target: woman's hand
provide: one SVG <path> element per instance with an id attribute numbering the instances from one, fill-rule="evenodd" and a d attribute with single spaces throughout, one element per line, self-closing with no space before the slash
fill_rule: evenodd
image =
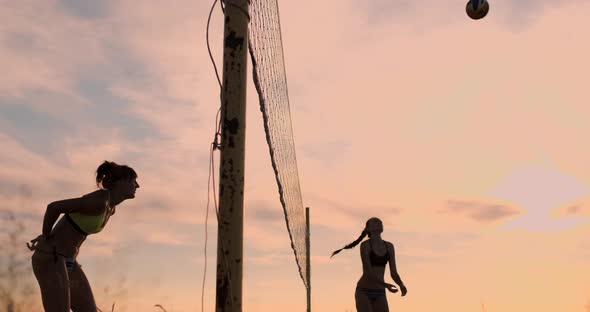
<path id="1" fill-rule="evenodd" d="M 401 296 L 405 296 L 407 293 L 407 287 L 406 289 L 405 285 L 401 285 L 400 287 L 401 291 Z"/>
<path id="2" fill-rule="evenodd" d="M 386 282 L 386 287 L 390 292 L 394 293 L 398 292 L 398 290 L 394 285 L 390 284 L 387 284 Z"/>
<path id="3" fill-rule="evenodd" d="M 28 244 L 30 243 L 26 243 L 26 244 L 29 249 L 29 250 L 34 251 L 37 247 L 40 242 L 44 242 L 46 240 L 46 236 L 42 234 L 43 235 L 40 235 L 36 238 L 30 241 L 31 245 Z"/>

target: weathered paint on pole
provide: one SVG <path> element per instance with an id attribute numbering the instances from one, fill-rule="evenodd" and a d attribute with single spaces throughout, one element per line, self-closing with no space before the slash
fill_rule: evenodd
<path id="1" fill-rule="evenodd" d="M 311 275 L 310 266 L 311 268 L 310 261 L 311 254 L 310 251 L 310 230 L 309 211 L 309 207 L 306 207 L 306 276 L 308 285 L 307 286 L 307 312 L 311 312 Z"/>
<path id="2" fill-rule="evenodd" d="M 217 252 L 216 307 L 216 312 L 242 312 L 243 252 L 243 222 L 245 143 L 247 62 L 248 40 L 248 0 L 225 0 L 223 69 L 221 105 L 221 117 L 222 127 L 221 131 L 219 197 L 218 243 Z"/>

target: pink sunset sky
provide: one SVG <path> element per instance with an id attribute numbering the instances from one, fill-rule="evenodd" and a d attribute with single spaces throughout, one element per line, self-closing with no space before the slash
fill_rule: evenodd
<path id="1" fill-rule="evenodd" d="M 464 11 L 466 0 L 349 0 L 279 1 L 292 118 L 303 202 L 311 207 L 312 267 L 312 311 L 354 311 L 354 288 L 362 272 L 358 247 L 329 258 L 331 252 L 357 239 L 367 219 L 376 215 L 384 221 L 383 238 L 396 244 L 398 270 L 408 289 L 408 295 L 387 294 L 391 311 L 481 311 L 483 303 L 487 311 L 590 312 L 590 162 L 588 74 L 590 70 L 590 3 L 579 0 L 492 0 L 490 14 L 481 21 L 469 20 Z M 204 264 L 208 158 L 220 92 L 205 44 L 205 26 L 212 1 L 0 1 L 0 147 L 0 217 L 11 211 L 27 225 L 26 241 L 40 234 L 45 206 L 52 201 L 80 196 L 96 189 L 93 172 L 104 159 L 130 165 L 139 173 L 137 198 L 123 203 L 104 231 L 88 238 L 78 258 L 91 282 L 99 307 L 107 311 L 115 300 L 117 311 L 155 311 L 157 303 L 174 312 L 200 311 Z M 305 311 L 305 292 L 292 252 L 266 144 L 256 93 L 249 74 L 248 97 L 244 246 L 243 311 Z M 205 311 L 214 311 L 217 226 L 212 209 L 209 214 Z M 221 64 L 223 24 L 221 9 L 215 10 L 210 31 L 211 44 L 216 61 Z M 29 279 L 41 299 L 32 272 Z M 42 311 L 39 303 L 31 311 Z"/>

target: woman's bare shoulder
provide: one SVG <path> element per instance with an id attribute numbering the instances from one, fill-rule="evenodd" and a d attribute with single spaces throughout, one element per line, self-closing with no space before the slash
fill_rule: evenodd
<path id="1" fill-rule="evenodd" d="M 104 198 L 106 201 L 108 195 L 106 190 L 102 189 L 99 189 L 92 192 L 86 194 L 82 196 L 82 198 L 86 198 L 87 197 L 100 199 Z"/>
<path id="2" fill-rule="evenodd" d="M 360 247 L 362 249 L 364 249 L 368 248 L 369 244 L 369 240 L 365 240 L 361 242 Z"/>
<path id="3" fill-rule="evenodd" d="M 104 190 L 98 190 L 93 192 L 89 193 L 78 198 L 73 198 L 61 200 L 54 202 L 50 203 L 48 207 L 54 209 L 59 213 L 72 213 L 76 212 L 91 215 L 103 213 L 106 208 L 107 195 Z"/>

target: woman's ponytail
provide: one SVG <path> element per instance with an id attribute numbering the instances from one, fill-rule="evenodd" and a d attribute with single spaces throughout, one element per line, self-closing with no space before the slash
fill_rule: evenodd
<path id="1" fill-rule="evenodd" d="M 354 247 L 360 243 L 368 234 L 364 229 L 363 231 L 359 237 L 353 242 L 340 249 L 333 252 L 331 256 L 332 257 L 337 254 L 344 249 L 350 249 Z"/>

